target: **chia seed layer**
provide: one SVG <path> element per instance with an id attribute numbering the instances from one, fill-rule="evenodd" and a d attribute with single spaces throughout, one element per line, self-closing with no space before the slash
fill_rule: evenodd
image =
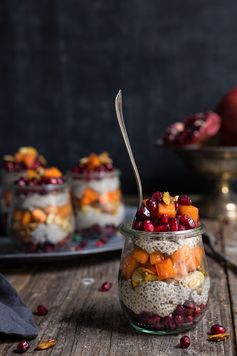
<path id="1" fill-rule="evenodd" d="M 131 309 L 135 314 L 139 314 L 145 311 L 156 314 L 162 317 L 167 316 L 173 312 L 179 304 L 183 304 L 186 300 L 191 300 L 198 304 L 206 304 L 208 300 L 208 293 L 210 286 L 210 281 L 209 277 L 205 277 L 205 279 L 201 289 L 196 290 L 188 287 L 183 284 L 171 281 L 169 283 L 161 281 L 144 282 L 135 288 L 132 287 L 131 280 L 119 280 L 119 288 L 120 298 L 127 308 Z"/>
<path id="2" fill-rule="evenodd" d="M 49 206 L 59 206 L 67 204 L 70 202 L 70 197 L 68 192 L 58 192 L 54 193 L 49 193 L 41 195 L 42 194 L 34 193 L 27 195 L 29 196 L 22 195 L 18 197 L 17 196 L 16 206 L 18 206 L 22 209 L 30 210 L 30 211 L 35 209 L 36 208 L 45 208 Z"/>
<path id="3" fill-rule="evenodd" d="M 170 240 L 170 241 L 166 239 L 167 240 L 160 239 L 162 240 L 156 240 L 151 238 L 148 240 L 149 239 L 145 236 L 143 237 L 139 236 L 139 237 L 134 236 L 134 242 L 136 246 L 138 246 L 150 254 L 156 251 L 158 251 L 164 254 L 170 255 L 182 247 L 185 246 L 192 248 L 199 244 L 202 240 L 201 234 L 200 236 L 196 236 L 182 239 L 178 239 L 180 238 Z"/>

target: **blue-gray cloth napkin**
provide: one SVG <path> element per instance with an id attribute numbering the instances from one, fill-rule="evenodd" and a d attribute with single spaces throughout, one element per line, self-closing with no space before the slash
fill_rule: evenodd
<path id="1" fill-rule="evenodd" d="M 20 298 L 15 290 L 5 278 L 0 273 L 0 333 L 8 335 L 13 335 L 32 338 L 37 336 L 38 332 L 37 328 L 34 322 L 32 317 L 32 313 L 22 302 Z"/>

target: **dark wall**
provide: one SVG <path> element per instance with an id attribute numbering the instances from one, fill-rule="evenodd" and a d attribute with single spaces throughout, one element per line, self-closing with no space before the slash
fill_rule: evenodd
<path id="1" fill-rule="evenodd" d="M 115 118 L 114 98 L 119 88 L 123 88 L 124 100 L 124 109 L 128 130 L 142 176 L 146 193 L 158 188 L 196 192 L 203 189 L 202 181 L 186 170 L 174 153 L 154 147 L 155 139 L 160 136 L 166 125 L 181 118 L 185 114 L 213 108 L 221 95 L 237 82 L 237 23 L 236 18 L 237 2 L 233 0 L 227 2 L 220 0 L 176 0 L 91 1 L 67 0 L 1 0 L 0 5 L 0 143 L 0 154 L 13 152 L 20 145 L 34 145 L 48 157 L 49 161 L 65 169 L 72 165 L 78 158 L 92 151 L 110 150 L 116 164 L 123 170 L 123 184 L 125 192 L 135 193 L 135 184 Z"/>

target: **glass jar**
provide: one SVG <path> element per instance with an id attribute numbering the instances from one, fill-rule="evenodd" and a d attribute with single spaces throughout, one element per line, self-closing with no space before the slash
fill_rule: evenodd
<path id="1" fill-rule="evenodd" d="M 0 211 L 1 219 L 0 217 L 2 230 L 5 234 L 7 231 L 7 225 L 9 214 L 11 208 L 13 197 L 13 192 L 12 187 L 14 182 L 22 176 L 24 175 L 24 171 L 16 172 L 8 172 L 2 169 L 1 174 L 1 179 L 2 189 L 0 201 Z"/>
<path id="2" fill-rule="evenodd" d="M 20 247 L 26 252 L 51 252 L 61 248 L 70 241 L 74 228 L 74 220 L 69 187 L 67 182 L 62 184 L 46 184 L 31 186 L 24 186 L 22 187 L 14 185 L 14 195 L 11 214 L 9 221 L 9 234 L 17 244 Z"/>
<path id="3" fill-rule="evenodd" d="M 202 240 L 202 234 L 204 231 L 204 226 L 184 231 L 152 233 L 141 231 L 133 230 L 130 225 L 122 224 L 120 230 L 125 238 L 125 242 L 121 258 L 119 277 L 119 296 L 122 307 L 129 320 L 130 324 L 137 330 L 148 333 L 160 335 L 178 333 L 193 328 L 202 317 L 207 306 L 210 283 Z"/>
<path id="4" fill-rule="evenodd" d="M 120 173 L 117 169 L 110 172 L 91 172 L 87 174 L 70 173 L 71 181 L 72 198 L 74 210 L 75 218 L 76 232 L 87 238 L 94 238 L 109 237 L 115 234 L 119 225 L 123 221 L 124 215 L 124 206 L 122 202 L 122 196 L 120 186 Z"/>

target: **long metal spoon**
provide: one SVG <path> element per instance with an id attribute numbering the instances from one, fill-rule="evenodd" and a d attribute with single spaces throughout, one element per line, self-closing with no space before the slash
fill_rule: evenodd
<path id="1" fill-rule="evenodd" d="M 143 193 L 141 181 L 140 177 L 134 157 L 131 147 L 125 124 L 123 115 L 122 104 L 122 92 L 120 89 L 115 99 L 115 105 L 116 113 L 119 125 L 125 145 L 129 156 L 134 173 L 136 181 L 138 192 L 138 206 L 141 207 L 143 199 Z"/>

